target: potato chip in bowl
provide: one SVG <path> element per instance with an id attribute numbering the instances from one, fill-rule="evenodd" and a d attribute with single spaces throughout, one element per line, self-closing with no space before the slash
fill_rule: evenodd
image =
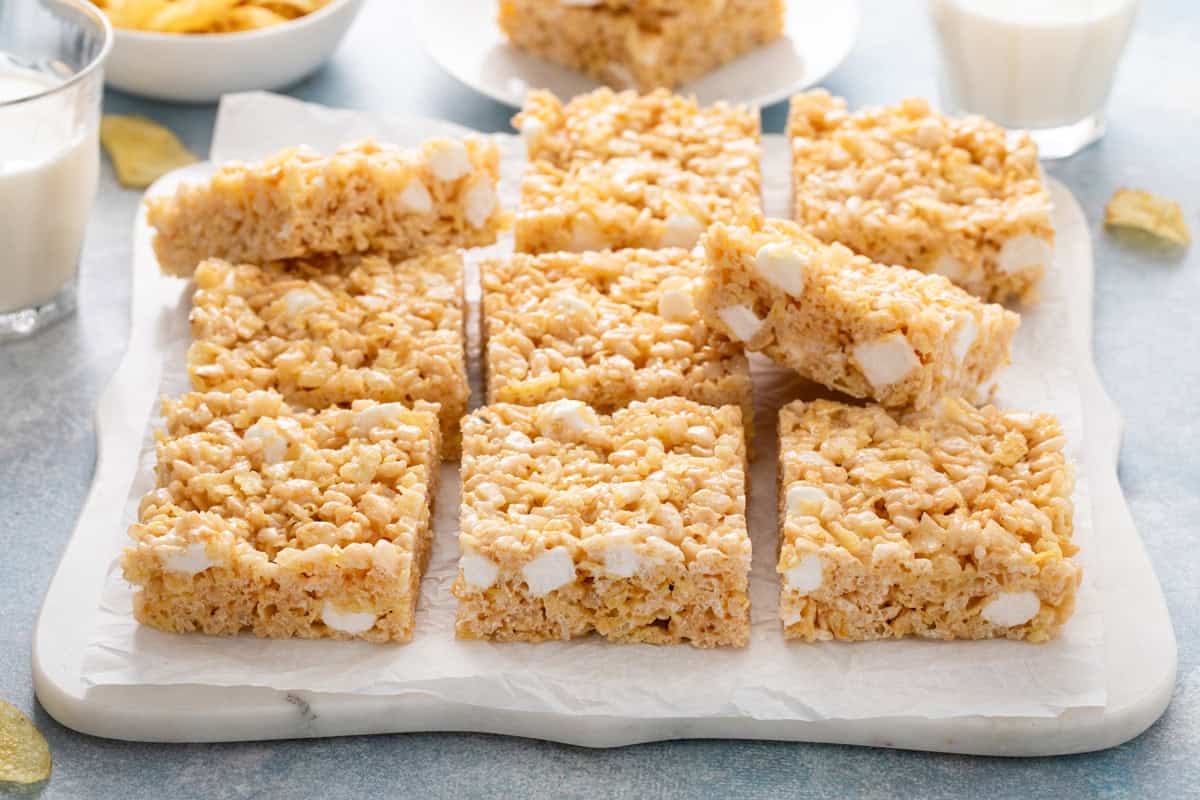
<path id="1" fill-rule="evenodd" d="M 231 92 L 277 89 L 293 84 L 321 66 L 332 54 L 360 10 L 365 0 L 99 0 L 98 4 L 114 24 L 115 43 L 106 71 L 106 80 L 112 88 L 147 97 L 178 102 L 212 102 Z"/>

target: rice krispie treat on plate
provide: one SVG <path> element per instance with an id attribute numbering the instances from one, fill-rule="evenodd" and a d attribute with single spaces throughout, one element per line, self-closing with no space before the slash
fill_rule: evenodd
<path id="1" fill-rule="evenodd" d="M 860 640 L 914 636 L 938 639 L 1010 638 L 1038 642 L 1053 638 L 1072 613 L 1082 570 L 1073 559 L 1073 472 L 1063 453 L 1064 434 L 1054 415 L 1002 412 L 991 406 L 978 409 L 963 400 L 946 397 L 932 410 L 897 417 L 876 406 L 860 408 L 829 401 L 793 402 L 780 413 L 780 612 L 786 638 Z"/>
<path id="2" fill-rule="evenodd" d="M 440 404 L 442 440 L 448 458 L 457 458 L 460 420 L 467 408 L 469 389 L 464 354 L 463 263 L 458 252 L 428 254 L 396 264 L 375 256 L 235 266 L 220 260 L 206 260 L 195 271 L 196 288 L 190 320 L 194 340 L 187 354 L 189 376 L 196 391 L 230 391 L 236 388 L 278 390 L 291 405 L 319 408 L 361 399 L 412 404 L 421 400 Z"/>
<path id="3" fill-rule="evenodd" d="M 237 390 L 230 392 L 194 393 L 163 401 L 164 430 L 157 438 L 157 486 L 143 498 L 122 561 L 126 580 L 135 585 L 134 613 L 139 622 L 167 631 L 231 635 L 246 631 L 268 638 L 329 638 L 405 642 L 412 637 L 420 580 L 430 552 L 432 508 L 438 472 L 439 426 L 433 406 L 357 401 L 351 409 L 334 409 L 313 413 L 292 411 L 277 392 Z"/>
<path id="4" fill-rule="evenodd" d="M 693 291 L 704 271 L 703 259 L 685 249 L 664 249 L 512 256 L 484 262 L 481 267 L 487 401 L 534 405 L 556 399 L 581 400 L 602 413 L 610 413 L 636 400 L 678 396 L 711 405 L 740 405 L 748 428 L 752 411 L 749 366 L 741 346 L 705 324 L 694 304 Z"/>
<path id="5" fill-rule="evenodd" d="M 182 185 L 174 195 L 149 199 L 146 219 L 156 230 L 154 247 L 163 272 L 186 276 L 205 258 L 254 263 L 319 255 L 345 255 L 370 251 L 401 259 L 432 248 L 471 247 L 493 243 L 504 220 L 498 201 L 499 150 L 493 142 L 474 134 L 460 139 L 432 139 L 417 149 L 407 150 L 368 141 L 344 147 L 329 157 L 305 148 L 291 148 L 258 163 L 229 162 L 206 183 Z"/>
<path id="6" fill-rule="evenodd" d="M 743 54 L 783 36 L 784 0 L 572 0 L 499 0 L 498 25 L 513 45 L 545 60 L 571 68 L 617 88 L 649 91 L 658 88 L 673 88 L 699 78 Z"/>
<path id="7" fill-rule="evenodd" d="M 478 409 L 465 420 L 459 575 L 452 589 L 459 600 L 456 628 L 459 638 L 538 641 L 568 639 L 594 631 L 611 640 L 663 644 L 688 642 L 697 647 L 745 646 L 749 635 L 748 577 L 752 555 L 745 514 L 745 453 L 739 408 L 712 408 L 677 397 L 638 402 L 605 417 L 579 401 L 560 400 L 538 406 L 499 404 Z"/>
<path id="8" fill-rule="evenodd" d="M 933 111 L 924 100 L 909 99 L 895 106 L 848 112 L 845 101 L 818 90 L 793 96 L 788 125 L 791 140 L 794 218 L 824 242 L 838 242 L 877 261 L 942 274 L 979 297 L 995 302 L 1036 300 L 1038 283 L 1051 261 L 1054 238 L 1050 197 L 1044 183 L 1034 142 L 1022 133 L 1009 140 L 1004 128 L 978 117 L 950 118 Z"/>
<path id="9" fill-rule="evenodd" d="M 1009 358 L 1010 343 L 1019 324 L 1019 316 L 999 305 L 983 303 L 945 278 L 899 267 L 878 264 L 839 245 L 826 245 L 790 221 L 766 220 L 744 227 L 713 225 L 704 237 L 708 266 L 696 299 L 709 325 L 814 381 L 859 398 L 869 398 L 890 407 L 927 407 L 945 393 L 973 395 Z"/>
<path id="10" fill-rule="evenodd" d="M 530 92 L 523 111 L 513 119 L 527 143 L 529 162 L 523 179 L 521 202 L 514 229 L 516 250 L 533 253 L 631 248 L 693 247 L 703 230 L 714 221 L 732 221 L 762 208 L 758 113 L 720 103 L 707 107 L 663 90 L 644 95 L 601 89 L 575 98 L 565 106 L 549 92 Z"/>

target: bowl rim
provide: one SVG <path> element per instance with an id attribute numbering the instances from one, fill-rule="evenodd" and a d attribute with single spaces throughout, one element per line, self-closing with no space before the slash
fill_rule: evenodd
<path id="1" fill-rule="evenodd" d="M 284 23 L 252 30 L 221 33 L 183 33 L 139 30 L 112 26 L 114 38 L 120 40 L 148 42 L 167 42 L 189 46 L 193 44 L 210 44 L 218 42 L 242 42 L 268 38 L 315 24 L 324 19 L 344 10 L 349 6 L 361 6 L 364 0 L 332 0 L 315 11 Z"/>

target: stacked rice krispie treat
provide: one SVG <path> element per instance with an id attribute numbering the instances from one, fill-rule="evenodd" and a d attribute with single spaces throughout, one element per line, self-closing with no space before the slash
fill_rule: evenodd
<path id="1" fill-rule="evenodd" d="M 998 305 L 984 303 L 943 277 L 875 263 L 839 244 L 827 245 L 789 221 L 760 220 L 745 228 L 715 224 L 704 237 L 708 268 L 696 299 L 709 324 L 816 382 L 858 398 L 868 398 L 889 407 L 925 409 L 946 393 L 971 396 L 1009 359 L 1009 347 L 1020 317 Z"/>
<path id="2" fill-rule="evenodd" d="M 794 218 L 812 234 L 828 243 L 837 242 L 876 261 L 941 274 L 986 301 L 1035 301 L 1039 281 L 1050 262 L 1054 240 L 1050 201 L 1032 139 L 1020 133 L 1010 140 L 1004 128 L 979 117 L 950 118 L 934 112 L 924 100 L 910 99 L 892 107 L 870 108 L 850 114 L 844 100 L 819 90 L 793 97 L 788 125 L 792 156 Z"/>
<path id="3" fill-rule="evenodd" d="M 464 423 L 460 573 L 452 591 L 460 599 L 456 627 L 459 637 L 536 641 L 573 638 L 594 631 L 612 640 L 665 644 L 687 642 L 699 647 L 746 646 L 749 636 L 748 578 L 752 554 L 745 516 L 745 450 L 739 409 L 733 405 L 718 409 L 677 397 L 635 402 L 607 417 L 576 400 L 559 400 L 537 406 L 492 405 L 474 412 Z"/>
<path id="4" fill-rule="evenodd" d="M 123 559 L 124 577 L 137 587 L 133 609 L 138 621 L 166 631 L 232 635 L 246 630 L 259 636 L 407 641 L 412 637 L 420 578 L 429 557 L 432 508 L 438 472 L 439 425 L 435 406 L 418 402 L 413 408 L 361 399 L 349 407 L 311 413 L 294 411 L 276 392 L 239 390 L 190 394 L 163 402 L 164 431 L 158 435 L 156 487 L 142 499 Z"/>
<path id="5" fill-rule="evenodd" d="M 191 328 L 194 341 L 186 355 L 192 386 L 199 391 L 230 391 L 236 388 L 274 388 L 293 406 L 317 409 L 362 399 L 412 404 L 419 400 L 439 403 L 443 444 L 448 458 L 457 458 L 461 417 L 466 413 L 469 391 L 465 362 L 462 257 L 457 251 L 424 255 L 399 263 L 377 256 L 326 259 L 237 266 L 218 260 L 207 260 L 196 269 Z"/>
<path id="6" fill-rule="evenodd" d="M 367 141 L 345 147 L 328 157 L 302 147 L 284 151 L 256 164 L 234 162 L 224 165 L 208 183 L 182 185 L 174 195 L 149 200 L 146 218 L 156 230 L 154 246 L 163 271 L 186 276 L 207 257 L 256 264 L 285 259 L 373 252 L 401 259 L 435 248 L 482 246 L 493 243 L 504 220 L 496 191 L 499 169 L 499 151 L 494 143 L 475 135 L 461 139 L 434 139 L 411 151 Z"/>
<path id="7" fill-rule="evenodd" d="M 404 641 L 411 639 L 422 573 L 429 557 L 433 500 L 441 456 L 458 457 L 460 424 L 469 395 L 465 363 L 463 257 L 455 248 L 494 243 L 505 218 L 498 205 L 499 149 L 482 137 L 439 139 L 408 151 L 365 142 L 324 157 L 304 149 L 289 150 L 257 164 L 228 164 L 209 181 L 149 202 L 148 220 L 156 229 L 155 246 L 163 272 L 195 278 L 187 367 L 195 393 L 163 401 L 166 430 L 157 443 L 157 487 L 144 498 L 124 558 L 125 576 L 136 585 L 135 614 L 140 621 L 167 631 Z"/>
<path id="8" fill-rule="evenodd" d="M 659 88 L 671 89 L 700 77 L 743 54 L 783 36 L 784 8 L 783 0 L 499 0 L 498 24 L 514 46 L 541 58 L 582 72 L 590 77 L 620 89 L 647 91 Z"/>
<path id="9" fill-rule="evenodd" d="M 482 263 L 483 313 L 487 401 L 534 405 L 556 399 L 582 400 L 601 413 L 611 413 L 635 401 L 661 397 L 682 397 L 715 406 L 738 405 L 748 426 L 752 410 L 749 366 L 741 346 L 704 324 L 692 297 L 704 270 L 703 258 L 683 249 L 667 249 L 548 254 L 537 256 L 521 254 Z"/>
<path id="10" fill-rule="evenodd" d="M 706 227 L 716 221 L 734 221 L 762 207 L 758 112 L 722 104 L 706 107 L 663 90 L 643 95 L 602 89 L 577 97 L 565 105 L 548 92 L 532 92 L 514 122 L 527 142 L 529 162 L 523 180 L 520 207 L 514 227 L 516 250 L 534 253 L 632 248 L 693 247 Z"/>
<path id="11" fill-rule="evenodd" d="M 1052 638 L 1071 615 L 1082 572 L 1072 557 L 1072 471 L 1063 453 L 1065 438 L 1057 420 L 1050 414 L 1004 413 L 991 406 L 977 408 L 959 399 L 945 398 L 929 411 L 893 414 L 877 406 L 862 408 L 831 401 L 795 402 L 780 414 L 780 613 L 787 638 L 861 640 L 913 636 L 939 639 L 1000 637 L 1038 642 Z"/>

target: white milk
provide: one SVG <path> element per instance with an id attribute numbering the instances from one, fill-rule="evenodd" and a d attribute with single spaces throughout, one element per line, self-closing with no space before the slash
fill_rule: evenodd
<path id="1" fill-rule="evenodd" d="M 69 98 L 49 97 L 18 108 L 0 106 L 0 312 L 9 312 L 45 304 L 75 277 L 81 243 L 97 185 L 99 165 L 97 134 L 94 128 L 81 135 L 63 134 L 72 127 L 73 114 L 63 109 Z M 0 54 L 0 102 L 36 95 L 59 84 L 53 77 L 10 65 Z"/>
<path id="2" fill-rule="evenodd" d="M 1119 59 L 1131 29 L 1139 0 L 930 0 L 934 24 L 941 41 L 945 70 L 947 100 L 956 110 L 981 114 L 1009 128 L 1048 129 L 1074 124 L 1100 111 L 1105 105 Z"/>

